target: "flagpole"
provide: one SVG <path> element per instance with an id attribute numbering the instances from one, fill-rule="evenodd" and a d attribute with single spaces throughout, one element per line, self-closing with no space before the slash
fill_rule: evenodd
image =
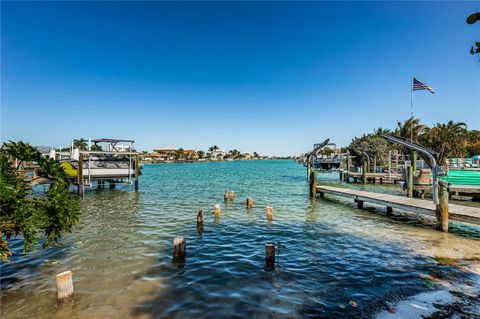
<path id="1" fill-rule="evenodd" d="M 413 143 L 413 82 L 414 77 L 412 75 L 411 83 L 412 87 L 411 85 L 411 134 L 410 142 Z"/>

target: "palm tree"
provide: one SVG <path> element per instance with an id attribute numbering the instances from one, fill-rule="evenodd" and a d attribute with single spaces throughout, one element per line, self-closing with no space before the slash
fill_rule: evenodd
<path id="1" fill-rule="evenodd" d="M 437 123 L 434 127 L 426 132 L 422 139 L 422 144 L 435 151 L 438 153 L 437 158 L 436 158 L 439 165 L 443 165 L 446 159 L 453 157 L 463 157 L 466 152 L 466 140 L 467 128 L 465 123 L 449 121 L 448 123 L 444 124 Z"/>
<path id="2" fill-rule="evenodd" d="M 86 139 L 82 138 L 78 139 L 74 139 L 73 141 L 73 144 L 74 148 L 78 148 L 84 150 L 86 150 L 87 146 L 88 146 L 87 141 Z"/>
<path id="3" fill-rule="evenodd" d="M 413 139 L 413 142 L 418 142 L 420 138 L 425 132 L 428 128 L 426 125 L 420 124 L 420 120 L 417 118 L 409 118 L 403 122 L 397 121 L 397 127 L 394 132 L 394 135 L 404 138 L 408 140 Z"/>
<path id="4" fill-rule="evenodd" d="M 203 158 L 205 156 L 205 152 L 200 150 L 201 151 L 197 151 L 197 154 L 199 158 Z"/>

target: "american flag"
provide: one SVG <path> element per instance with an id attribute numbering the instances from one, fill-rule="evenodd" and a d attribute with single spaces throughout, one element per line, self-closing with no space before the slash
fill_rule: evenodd
<path id="1" fill-rule="evenodd" d="M 418 80 L 414 77 L 413 80 L 413 91 L 418 90 L 427 90 L 431 92 L 433 95 L 435 92 L 435 90 L 430 86 Z"/>

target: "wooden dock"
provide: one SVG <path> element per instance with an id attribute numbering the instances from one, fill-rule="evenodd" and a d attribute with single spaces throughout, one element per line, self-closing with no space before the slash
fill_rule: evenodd
<path id="1" fill-rule="evenodd" d="M 354 199 L 354 200 L 359 208 L 363 208 L 363 203 L 367 202 L 388 207 L 387 208 L 387 213 L 391 213 L 394 208 L 405 211 L 436 216 L 436 205 L 430 201 L 419 199 L 371 192 L 325 186 L 317 186 L 315 191 L 323 197 L 324 194 L 330 194 Z M 468 223 L 480 225 L 480 208 L 474 207 L 451 204 L 448 204 L 448 215 L 449 219 Z"/>

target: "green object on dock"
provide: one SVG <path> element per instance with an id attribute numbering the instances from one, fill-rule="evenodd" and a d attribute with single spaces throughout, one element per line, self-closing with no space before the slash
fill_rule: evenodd
<path id="1" fill-rule="evenodd" d="M 448 176 L 441 176 L 440 179 L 446 181 L 450 184 L 455 185 L 480 185 L 480 171 L 472 170 L 451 170 L 448 172 Z"/>

